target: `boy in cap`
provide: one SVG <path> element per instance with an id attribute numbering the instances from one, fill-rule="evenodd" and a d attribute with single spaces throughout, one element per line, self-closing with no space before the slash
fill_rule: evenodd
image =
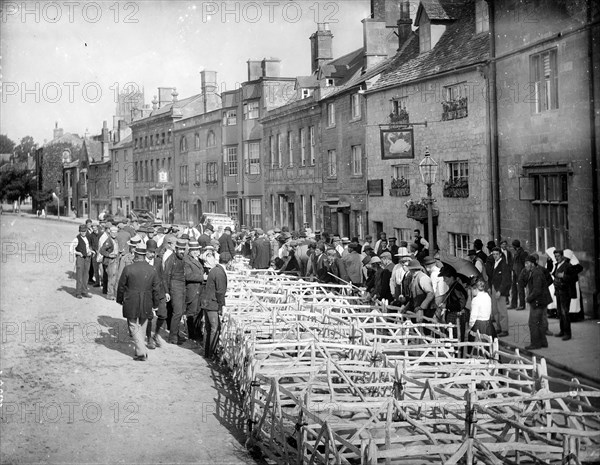
<path id="1" fill-rule="evenodd" d="M 75 255 L 76 294 L 76 298 L 81 299 L 82 297 L 91 298 L 88 287 L 88 280 L 92 250 L 87 236 L 88 230 L 86 225 L 79 225 L 79 233 L 70 245 L 70 252 Z"/>

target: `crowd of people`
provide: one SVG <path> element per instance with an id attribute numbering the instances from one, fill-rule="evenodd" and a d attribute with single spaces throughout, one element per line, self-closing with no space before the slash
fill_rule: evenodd
<path id="1" fill-rule="evenodd" d="M 243 225 L 235 235 L 229 226 L 216 234 L 212 225 L 189 223 L 186 228 L 165 230 L 163 226 L 145 225 L 128 220 L 117 225 L 103 222 L 96 224 L 88 219 L 70 248 L 76 256 L 77 298 L 90 297 L 88 285 L 100 286 L 107 298 L 121 303 L 132 334 L 136 333 L 136 359 L 147 359 L 146 347 L 152 349 L 165 343 L 161 331 L 168 331 L 168 342 L 181 345 L 189 338 L 204 343 L 206 357 L 214 356 L 227 285 L 226 267 L 237 255 L 246 258 L 250 268 L 270 270 L 317 282 L 349 285 L 365 299 L 381 303 L 391 312 L 407 313 L 417 321 L 434 321 L 455 324 L 461 341 L 471 338 L 476 331 L 492 337 L 509 336 L 509 309 L 520 310 L 529 309 L 530 349 L 547 348 L 549 306 L 555 303 L 555 314 L 560 320 L 560 336 L 564 341 L 571 338 L 571 301 L 576 298 L 578 274 L 583 270 L 570 250 L 551 250 L 552 259 L 540 265 L 540 256 L 524 251 L 519 241 L 488 242 L 486 255 L 481 239 L 475 240 L 466 260 L 469 272 L 445 259 L 436 246 L 432 248 L 416 229 L 412 241 L 399 241 L 383 232 L 376 238 L 368 235 L 362 240 L 306 229 L 291 231 L 286 227 L 264 231 L 260 228 L 247 229 Z M 142 280 L 146 286 L 137 313 L 125 310 L 129 293 L 140 293 L 139 285 Z M 135 279 L 136 274 L 143 274 L 145 279 Z"/>

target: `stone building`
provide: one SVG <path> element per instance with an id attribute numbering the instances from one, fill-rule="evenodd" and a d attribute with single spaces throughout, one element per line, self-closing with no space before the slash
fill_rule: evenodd
<path id="1" fill-rule="evenodd" d="M 369 80 L 380 74 L 398 48 L 397 30 L 400 11 L 398 2 L 375 0 L 372 4 L 371 18 L 363 20 L 363 47 L 338 58 L 333 59 L 333 35 L 327 23 L 318 24 L 317 31 L 311 35 L 311 75 L 297 77 L 295 92 L 287 104 L 268 113 L 262 121 L 265 125 L 265 147 L 271 160 L 266 191 L 269 208 L 266 217 L 270 226 L 288 226 L 293 229 L 309 226 L 343 236 L 365 237 L 367 225 L 366 157 L 365 138 L 367 123 L 365 100 L 363 94 Z"/>
<path id="2" fill-rule="evenodd" d="M 112 166 L 110 154 L 112 144 L 110 132 L 106 121 L 104 121 L 102 130 L 100 135 L 84 139 L 81 161 L 84 168 L 79 176 L 87 176 L 87 200 L 89 207 L 89 212 L 85 212 L 85 207 L 81 205 L 81 215 L 94 219 L 98 219 L 98 216 L 105 210 L 111 212 L 112 194 Z M 79 182 L 83 182 L 82 178 Z"/>
<path id="3" fill-rule="evenodd" d="M 495 148 L 497 155 L 494 183 L 498 186 L 498 201 L 494 208 L 498 213 L 497 223 L 502 238 L 521 240 L 523 246 L 530 251 L 543 252 L 551 247 L 572 249 L 584 269 L 580 277 L 585 313 L 597 316 L 599 305 L 598 293 L 600 289 L 600 213 L 598 204 L 600 179 L 598 173 L 600 114 L 599 25 L 600 11 L 594 2 L 570 2 L 551 0 L 543 3 L 502 0 L 494 3 L 491 17 L 496 39 L 494 44 L 496 63 L 498 140 Z"/>
<path id="4" fill-rule="evenodd" d="M 223 184 L 223 162 L 221 142 L 221 133 L 222 117 L 220 108 L 210 111 L 203 107 L 200 113 L 174 122 L 173 132 L 175 141 L 176 165 L 177 172 L 176 177 L 177 181 L 174 186 L 174 195 L 177 200 L 181 214 L 181 221 L 191 220 L 195 222 L 200 221 L 202 214 L 208 212 L 215 213 L 224 211 Z M 216 73 L 207 71 L 202 74 L 203 87 L 209 94 L 216 93 L 217 88 Z"/>
<path id="5" fill-rule="evenodd" d="M 264 130 L 263 150 L 267 155 L 262 166 L 265 174 L 265 192 L 266 208 L 264 214 L 264 224 L 268 229 L 287 225 L 293 230 L 299 230 L 306 225 L 315 230 L 321 228 L 322 221 L 320 205 L 322 186 L 322 178 L 319 165 L 317 161 L 320 157 L 319 137 L 321 114 L 321 108 L 314 95 L 306 92 L 308 82 L 299 78 L 296 85 L 299 96 L 292 98 L 288 104 L 268 112 L 261 120 Z"/>
<path id="6" fill-rule="evenodd" d="M 176 121 L 195 115 L 218 108 L 220 104 L 219 96 L 214 93 L 207 93 L 203 88 L 201 93 L 181 100 L 177 99 L 178 95 L 176 89 L 163 87 L 158 89 L 158 94 L 152 102 L 152 110 L 148 116 L 135 120 L 131 123 L 133 146 L 134 202 L 135 208 L 148 209 L 159 218 L 168 223 L 186 221 L 190 213 L 181 211 L 182 204 L 177 202 L 174 196 L 174 191 L 179 175 L 179 162 L 175 156 L 175 146 L 176 142 L 173 135 L 174 125 Z M 163 169 L 167 174 L 166 183 L 159 182 L 159 173 Z M 163 186 L 165 191 L 165 204 L 163 207 Z"/>
<path id="7" fill-rule="evenodd" d="M 266 112 L 284 104 L 293 93 L 295 79 L 280 77 L 280 60 L 276 58 L 265 58 L 261 60 L 248 60 L 248 80 L 237 89 L 222 93 L 222 134 L 221 139 L 223 154 L 223 194 L 225 198 L 225 212 L 241 225 L 249 227 L 265 227 L 263 213 L 268 208 L 265 204 L 265 158 L 263 142 L 263 127 L 259 120 Z"/>
<path id="8" fill-rule="evenodd" d="M 462 2 L 427 0 L 419 3 L 415 19 L 418 30 L 412 33 L 407 15 L 408 2 L 403 2 L 403 16 L 398 24 L 400 49 L 386 70 L 365 91 L 367 102 L 368 205 L 370 230 L 375 234 L 384 231 L 400 240 L 411 240 L 413 229 L 420 229 L 425 237 L 429 237 L 426 210 L 422 203 L 427 189 L 421 180 L 418 165 L 427 150 L 438 164 L 437 181 L 432 187 L 432 195 L 435 199 L 432 238 L 444 253 L 465 257 L 474 240 L 479 237 L 485 242 L 493 237 L 491 221 L 491 197 L 489 169 L 489 106 L 486 99 L 489 50 L 487 4 L 482 0 Z"/>
<path id="9" fill-rule="evenodd" d="M 112 172 L 112 182 L 113 190 L 112 195 L 111 210 L 115 215 L 122 216 L 128 216 L 133 206 L 133 189 L 134 179 L 133 148 L 132 137 L 130 133 L 128 136 L 121 140 L 116 140 L 111 150 Z"/>

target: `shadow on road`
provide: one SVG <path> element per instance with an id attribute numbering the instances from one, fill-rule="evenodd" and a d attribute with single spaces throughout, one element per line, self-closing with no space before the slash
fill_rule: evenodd
<path id="1" fill-rule="evenodd" d="M 98 344 L 103 345 L 108 349 L 117 351 L 131 357 L 135 355 L 133 349 L 128 345 L 131 341 L 126 320 L 122 319 L 118 319 L 104 315 L 98 316 L 98 322 L 101 328 L 99 335 L 94 341 Z"/>
<path id="2" fill-rule="evenodd" d="M 216 361 L 208 361 L 211 372 L 211 376 L 217 395 L 215 399 L 216 410 L 214 414 L 221 424 L 226 427 L 235 438 L 243 444 L 245 440 L 244 433 L 246 428 L 242 406 L 242 401 L 236 389 L 233 388 L 233 381 L 229 375 L 226 367 L 222 366 Z"/>
<path id="3" fill-rule="evenodd" d="M 66 286 L 64 285 L 59 287 L 56 290 L 60 292 L 64 292 L 71 295 L 75 298 L 76 287 Z"/>

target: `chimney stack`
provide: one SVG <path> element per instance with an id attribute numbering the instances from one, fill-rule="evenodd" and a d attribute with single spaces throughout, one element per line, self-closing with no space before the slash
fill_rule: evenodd
<path id="1" fill-rule="evenodd" d="M 277 58 L 264 58 L 261 63 L 262 71 L 262 77 L 280 77 L 281 71 L 281 60 Z"/>
<path id="2" fill-rule="evenodd" d="M 398 32 L 398 43 L 400 49 L 408 39 L 412 31 L 412 21 L 410 18 L 410 4 L 408 0 L 403 0 L 401 4 L 400 18 L 397 22 Z"/>
<path id="3" fill-rule="evenodd" d="M 318 23 L 317 31 L 310 36 L 311 46 L 311 74 L 313 74 L 324 64 L 333 59 L 333 52 L 332 45 L 333 35 L 329 28 L 329 23 Z"/>
<path id="4" fill-rule="evenodd" d="M 165 105 L 172 102 L 172 94 L 175 90 L 175 88 L 171 87 L 159 87 L 158 90 L 158 108 L 162 108 Z"/>
<path id="5" fill-rule="evenodd" d="M 110 156 L 109 152 L 110 138 L 110 133 L 108 127 L 106 119 L 103 124 L 101 135 L 102 158 L 102 162 L 103 161 L 109 160 Z"/>
<path id="6" fill-rule="evenodd" d="M 262 64 L 260 60 L 249 60 L 247 61 L 248 67 L 248 81 L 253 81 L 261 78 L 262 76 Z"/>
<path id="7" fill-rule="evenodd" d="M 399 40 L 396 35 L 400 25 L 399 19 L 402 23 L 402 26 L 405 26 L 406 14 L 410 22 L 410 10 L 409 2 L 405 0 L 371 0 L 371 17 L 363 20 L 363 45 L 365 52 L 365 69 L 369 68 L 381 61 L 394 55 L 398 49 Z M 410 32 L 410 23 L 406 34 L 406 27 L 402 31 L 408 39 Z"/>
<path id="8" fill-rule="evenodd" d="M 200 72 L 201 78 L 201 92 L 203 96 L 203 112 L 206 113 L 211 111 L 219 107 L 219 97 L 217 93 L 218 86 L 217 83 L 217 73 L 213 71 L 204 70 Z"/>

